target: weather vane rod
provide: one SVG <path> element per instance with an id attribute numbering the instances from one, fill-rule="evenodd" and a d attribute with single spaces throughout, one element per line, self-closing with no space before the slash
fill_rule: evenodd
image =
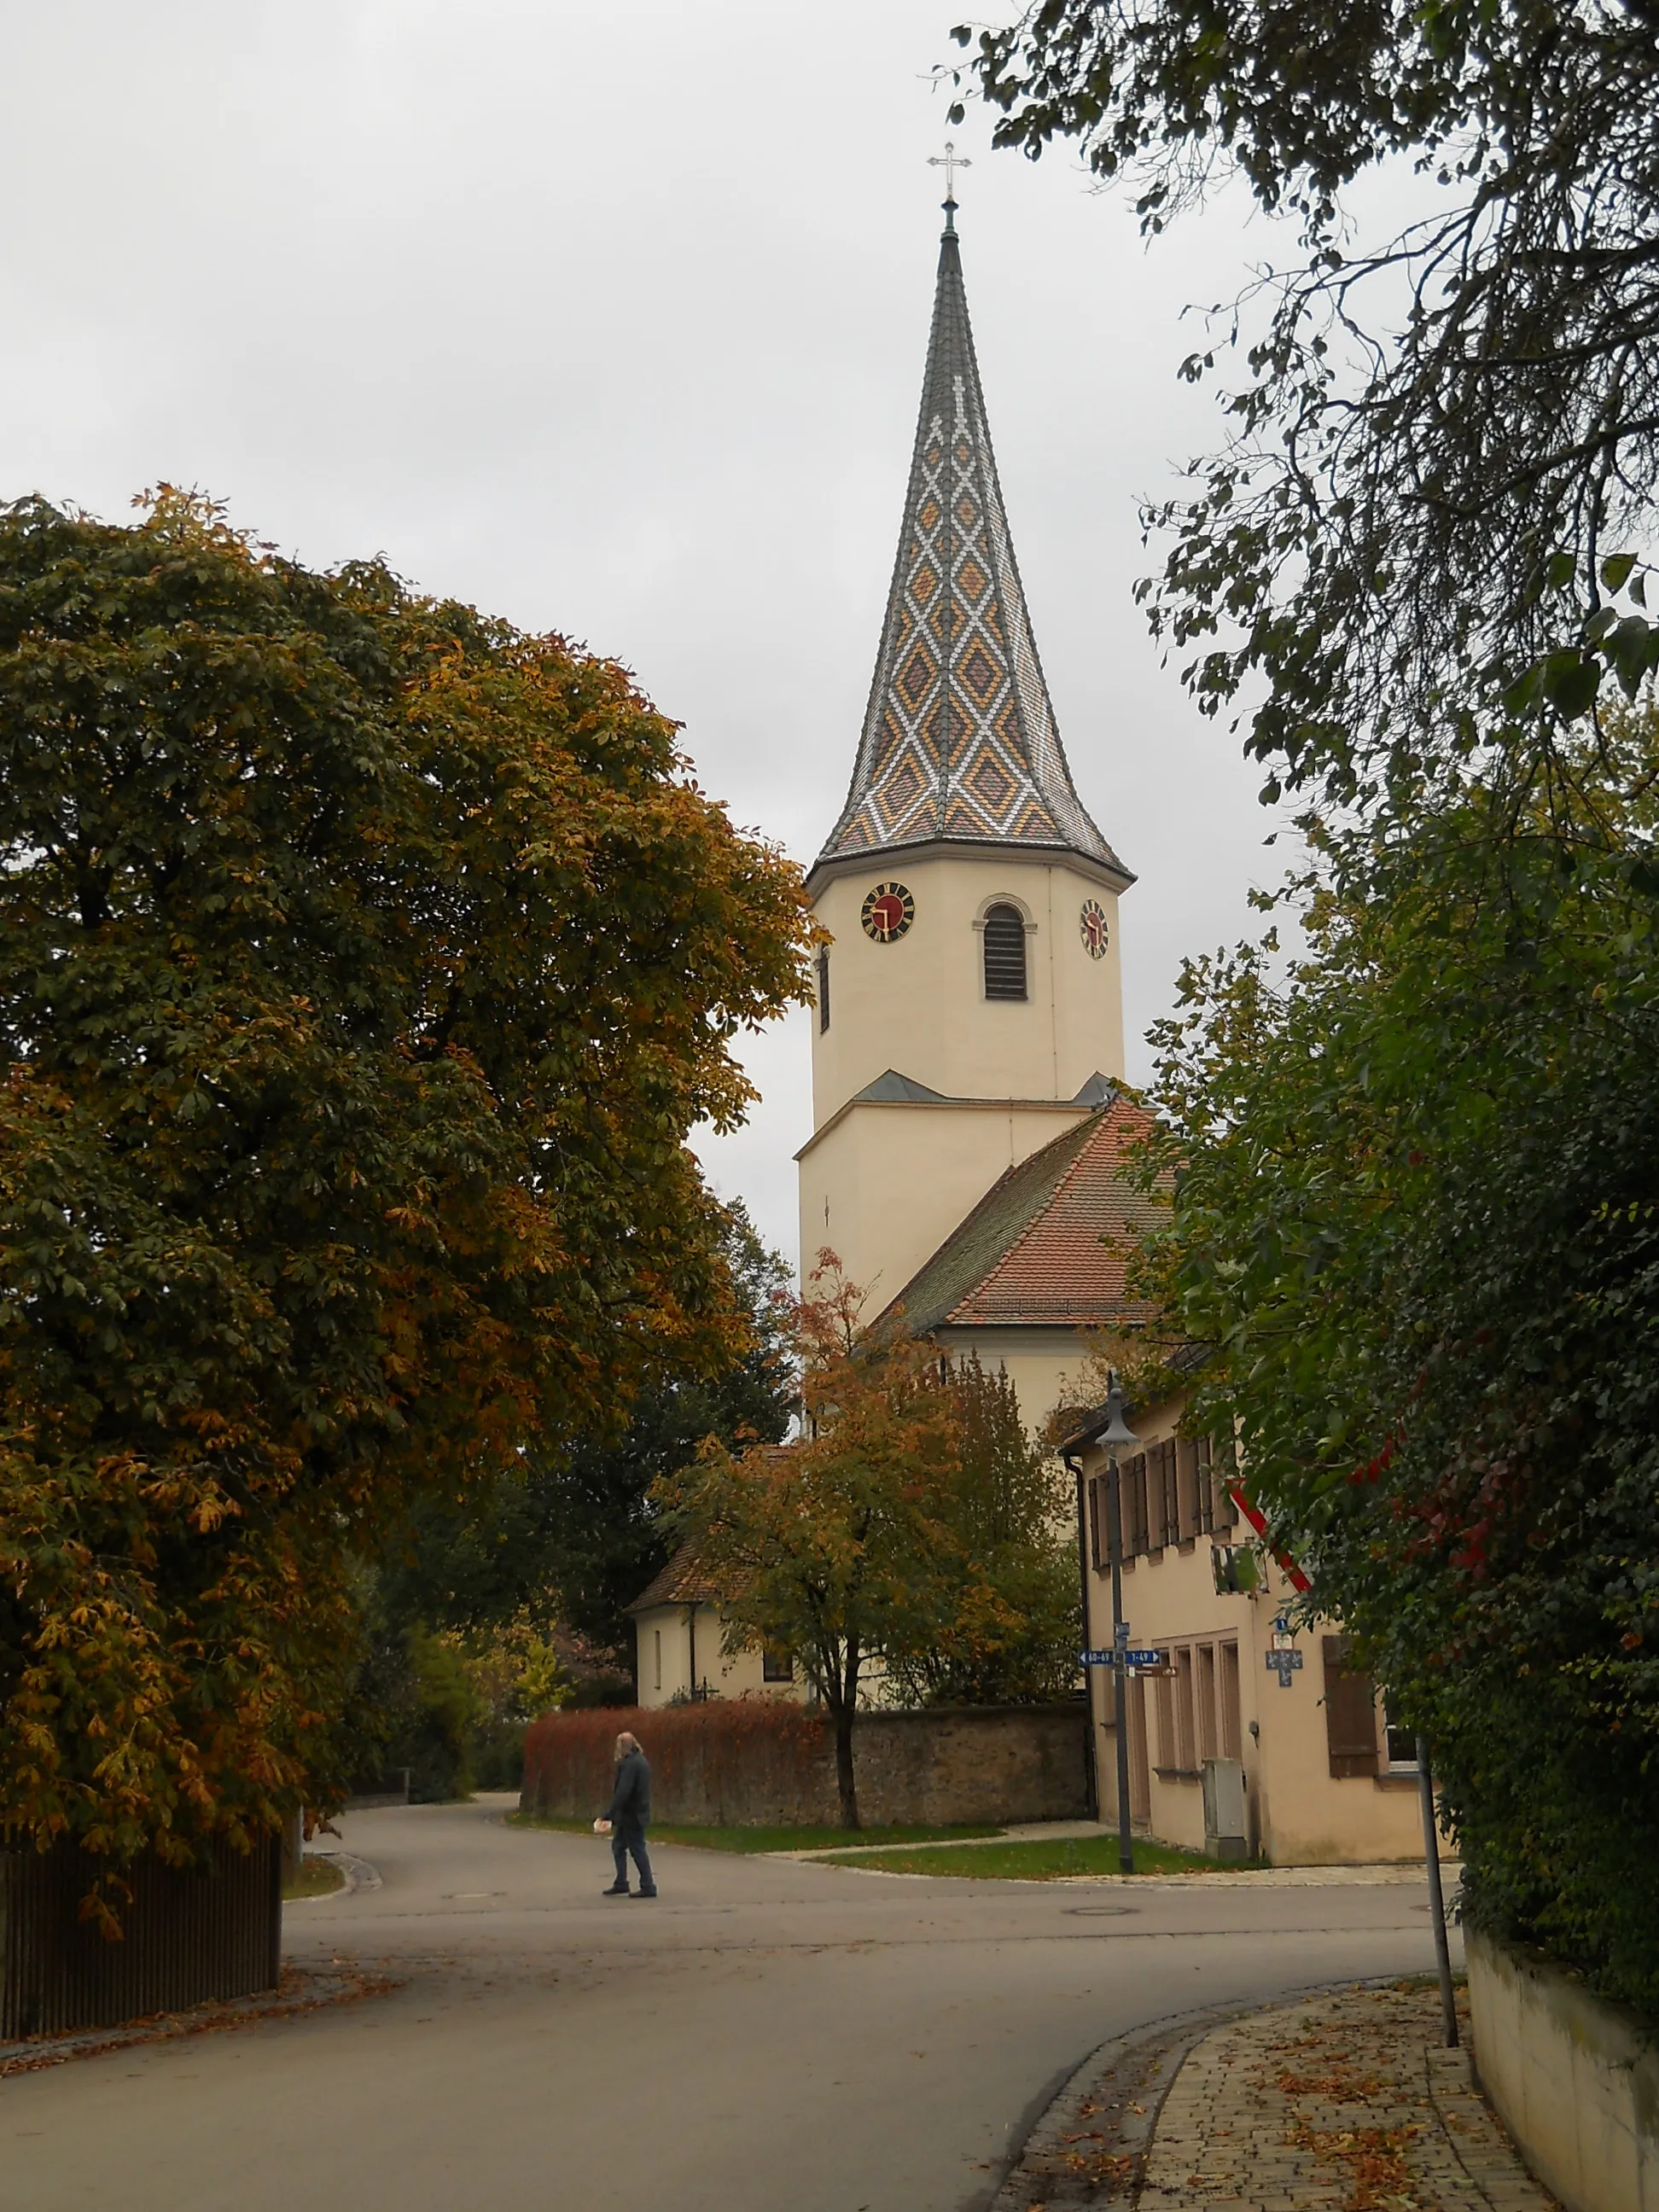
<path id="1" fill-rule="evenodd" d="M 945 141 L 943 155 L 928 157 L 928 166 L 941 167 L 945 170 L 946 197 L 944 205 L 947 218 L 947 228 L 953 228 L 952 217 L 957 204 L 954 188 L 955 171 L 972 165 L 970 159 L 956 155 L 953 141 Z"/>

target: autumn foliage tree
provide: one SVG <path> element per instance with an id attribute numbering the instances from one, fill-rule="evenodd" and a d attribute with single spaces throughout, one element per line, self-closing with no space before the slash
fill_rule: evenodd
<path id="1" fill-rule="evenodd" d="M 1011 1471 L 996 1404 L 952 1388 L 935 1346 L 912 1337 L 899 1321 L 867 1332 L 859 1323 L 865 1295 L 823 1252 L 811 1294 L 793 1307 L 801 1368 L 801 1437 L 791 1444 L 735 1450 L 711 1443 L 696 1465 L 658 1484 L 655 1495 L 695 1543 L 707 1578 L 720 1590 L 726 1649 L 767 1648 L 789 1652 L 814 1686 L 833 1725 L 842 1823 L 859 1826 L 853 1725 L 872 1668 L 915 1695 L 981 1678 L 1011 1656 L 1042 1645 L 1053 1588 L 1028 1559 L 1030 1471 Z M 964 1474 L 964 1455 L 986 1447 Z"/>
<path id="2" fill-rule="evenodd" d="M 206 1836 L 242 1840 L 342 1786 L 341 1698 L 355 1656 L 351 1574 L 420 1488 L 487 1483 L 536 1437 L 603 1426 L 659 1355 L 729 1357 L 735 1323 L 713 1211 L 684 1139 L 698 1120 L 730 1126 L 749 1095 L 729 1042 L 801 993 L 807 922 L 795 872 L 733 828 L 689 778 L 673 733 L 618 667 L 411 591 L 377 563 L 318 575 L 251 542 L 203 503 L 166 494 L 127 528 L 26 501 L 0 514 L 0 1828 L 41 1844 L 66 1832 L 116 1863 L 149 1844 L 179 1860 Z"/>

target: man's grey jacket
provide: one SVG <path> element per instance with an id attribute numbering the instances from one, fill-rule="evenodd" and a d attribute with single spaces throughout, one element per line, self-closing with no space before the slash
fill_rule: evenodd
<path id="1" fill-rule="evenodd" d="M 643 1753 L 636 1748 L 626 1753 L 617 1767 L 612 1799 L 607 1816 L 616 1826 L 644 1827 L 650 1820 L 650 1769 Z"/>

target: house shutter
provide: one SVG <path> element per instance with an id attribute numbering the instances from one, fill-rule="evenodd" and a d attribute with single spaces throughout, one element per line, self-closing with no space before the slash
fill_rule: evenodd
<path id="1" fill-rule="evenodd" d="M 1127 1527 L 1126 1548 L 1132 1557 L 1145 1553 L 1148 1547 L 1148 1501 L 1147 1461 L 1146 1454 L 1137 1454 L 1121 1472 L 1125 1480 Z"/>
<path id="2" fill-rule="evenodd" d="M 1213 1452 L 1212 1489 L 1213 1502 L 1213 1527 L 1216 1531 L 1231 1530 L 1239 1518 L 1228 1486 L 1237 1475 L 1237 1453 L 1231 1439 L 1227 1438 Z"/>
<path id="3" fill-rule="evenodd" d="M 1191 1540 L 1199 1531 L 1197 1447 L 1191 1439 L 1182 1438 L 1176 1442 L 1177 1540 L 1182 1542 Z"/>
<path id="4" fill-rule="evenodd" d="M 1330 1774 L 1338 1779 L 1376 1775 L 1377 1769 L 1377 1731 L 1375 1684 L 1370 1675 L 1352 1669 L 1347 1662 L 1348 1639 L 1339 1635 L 1322 1638 L 1326 1719 Z"/>
<path id="5" fill-rule="evenodd" d="M 1160 1522 L 1159 1540 L 1164 1546 L 1174 1546 L 1180 1539 L 1180 1520 L 1178 1491 L 1178 1458 L 1176 1441 L 1169 1438 L 1158 1446 L 1158 1459 Z"/>
<path id="6" fill-rule="evenodd" d="M 1196 1439 L 1194 1446 L 1196 1514 L 1196 1527 L 1199 1533 L 1209 1534 L 1215 1526 L 1213 1456 L 1212 1440 L 1206 1437 Z"/>
<path id="7" fill-rule="evenodd" d="M 1106 1557 L 1107 1532 L 1104 1524 L 1106 1507 L 1103 1495 L 1101 1477 L 1090 1478 L 1088 1490 L 1091 1562 L 1097 1571 L 1109 1564 Z"/>
<path id="8" fill-rule="evenodd" d="M 1025 927 L 1023 915 L 1013 906 L 1000 904 L 992 907 L 985 917 L 982 928 L 985 997 L 988 1000 L 1025 1000 L 1027 994 Z"/>

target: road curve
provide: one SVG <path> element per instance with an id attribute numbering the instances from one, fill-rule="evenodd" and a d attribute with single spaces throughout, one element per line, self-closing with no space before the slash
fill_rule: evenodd
<path id="1" fill-rule="evenodd" d="M 1199 2007 L 1281 1994 L 1333 1979 L 1432 1969 L 1433 1957 L 1423 1886 L 1264 1887 L 927 1881 L 662 1847 L 656 1901 L 604 1899 L 611 1855 L 598 1839 L 507 1827 L 499 1796 L 462 1806 L 367 1811 L 342 1822 L 344 1844 L 378 1869 L 381 1886 L 289 1909 L 286 1948 L 298 1965 L 341 1958 L 382 1966 L 402 1984 L 391 1996 L 226 2033 L 131 2049 L 0 2082 L 0 2212 L 289 2212 L 307 2203 L 371 2212 L 451 2212 L 530 2203 L 563 2212 L 963 2212 L 987 2203 L 1034 2113 L 1089 2049 L 1132 2026 Z"/>

